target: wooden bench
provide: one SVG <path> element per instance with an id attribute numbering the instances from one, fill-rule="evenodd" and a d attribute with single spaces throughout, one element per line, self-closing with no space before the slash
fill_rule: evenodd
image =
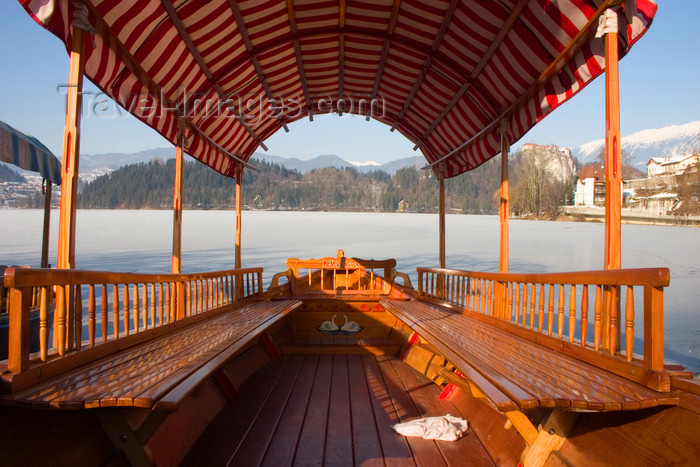
<path id="1" fill-rule="evenodd" d="M 73 455 L 93 448 L 108 456 L 118 456 L 120 450 L 131 465 L 153 465 L 152 450 L 180 452 L 197 437 L 228 399 L 236 397 L 238 385 L 261 365 L 279 355 L 273 336 L 286 324 L 286 318 L 303 303 L 299 300 L 281 298 L 289 292 L 289 286 L 262 291 L 262 268 L 243 269 L 186 274 L 141 274 L 41 269 L 33 270 L 11 269 L 4 275 L 4 284 L 10 291 L 9 359 L 0 368 L 3 395 L 0 399 L 0 415 L 6 423 L 27 434 L 22 440 L 31 444 L 39 442 L 42 435 L 28 422 L 42 409 L 48 413 L 38 415 L 66 428 L 56 435 L 75 448 Z M 40 298 L 39 353 L 30 349 L 29 317 L 32 300 L 37 291 Z M 114 449 L 112 455 L 105 450 L 105 434 Z M 56 297 L 52 320 L 49 303 L 55 292 Z M 101 425 L 104 435 L 91 431 Z"/>
<path id="2" fill-rule="evenodd" d="M 46 408 L 69 409 L 128 406 L 174 411 L 181 401 L 229 360 L 258 341 L 265 331 L 282 320 L 302 303 L 297 300 L 267 300 L 254 302 L 196 323 L 177 331 L 126 349 L 30 387 L 17 393 L 0 398 L 0 403 L 33 408 Z"/>
<path id="3" fill-rule="evenodd" d="M 391 313 L 431 344 L 468 379 L 477 385 L 499 411 L 524 410 L 537 407 L 602 411 L 621 410 L 633 410 L 661 405 L 675 405 L 678 400 L 667 393 L 661 393 L 585 362 L 537 344 L 481 321 L 439 306 L 415 300 L 406 301 L 382 300 L 381 304 Z"/>
<path id="4" fill-rule="evenodd" d="M 380 304 L 423 339 L 454 366 L 457 372 L 442 369 L 440 374 L 450 383 L 454 384 L 475 398 L 483 401 L 507 417 L 506 427 L 514 426 L 526 442 L 527 447 L 522 455 L 523 465 L 542 465 L 551 453 L 561 447 L 576 421 L 577 411 L 599 411 L 634 410 L 665 405 L 677 405 L 678 398 L 669 393 L 657 392 L 643 385 L 509 332 L 487 322 L 490 317 L 480 317 L 468 310 L 457 312 L 438 305 L 416 300 L 381 300 Z M 536 426 L 525 411 L 537 408 L 544 409 L 550 413 Z"/>

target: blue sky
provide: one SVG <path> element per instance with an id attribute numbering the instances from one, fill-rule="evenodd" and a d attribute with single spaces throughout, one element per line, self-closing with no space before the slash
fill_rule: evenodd
<path id="1" fill-rule="evenodd" d="M 697 38 L 697 21 L 700 16 L 700 0 L 658 0 L 659 11 L 649 31 L 621 62 L 621 128 L 623 136 L 642 130 L 686 123 L 700 119 L 700 42 Z M 15 0 L 3 0 L 0 4 L 0 92 L 0 120 L 37 137 L 60 157 L 64 117 L 65 97 L 57 87 L 67 80 L 68 57 L 62 42 L 34 23 Z M 344 117 L 330 116 L 300 121 L 291 125 L 289 134 L 281 130 L 266 141 L 270 154 L 308 159 L 321 154 L 336 154 L 347 160 L 386 162 L 419 154 L 412 150 L 413 144 L 383 124 L 344 113 Z M 528 142 L 572 147 L 604 136 L 604 79 L 598 79 L 531 130 L 514 147 Z M 81 153 L 132 152 L 171 145 L 157 133 L 132 117 L 83 117 L 81 136 Z M 97 90 L 91 85 L 86 85 L 86 90 Z"/>

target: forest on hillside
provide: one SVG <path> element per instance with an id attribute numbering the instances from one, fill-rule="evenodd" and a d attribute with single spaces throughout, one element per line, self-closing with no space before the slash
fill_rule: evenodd
<path id="1" fill-rule="evenodd" d="M 22 183 L 26 181 L 23 176 L 12 170 L 4 164 L 0 164 L 0 183 Z"/>
<path id="2" fill-rule="evenodd" d="M 325 168 L 303 173 L 260 160 L 252 160 L 258 170 L 246 170 L 243 179 L 243 205 L 248 209 L 275 210 L 316 210 L 393 212 L 399 210 L 410 212 L 438 212 L 439 184 L 433 172 L 412 167 L 399 170 L 393 177 L 382 171 L 362 173 L 353 168 Z M 83 188 L 78 198 L 80 208 L 165 209 L 172 207 L 175 166 L 175 160 L 162 161 L 157 159 L 150 162 L 126 166 L 109 174 L 99 177 Z M 555 211 L 571 193 L 572 184 L 551 181 L 545 172 L 536 170 L 522 154 L 511 155 L 511 201 L 514 213 Z M 474 170 L 460 176 L 445 180 L 447 213 L 498 213 L 500 181 L 500 158 L 496 157 Z M 231 209 L 234 204 L 234 180 L 221 175 L 205 165 L 193 161 L 183 163 L 183 208 L 188 209 Z"/>

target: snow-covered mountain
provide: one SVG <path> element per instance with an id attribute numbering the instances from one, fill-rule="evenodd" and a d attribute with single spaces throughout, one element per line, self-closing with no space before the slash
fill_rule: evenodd
<path id="1" fill-rule="evenodd" d="M 320 155 L 308 160 L 303 160 L 278 156 L 260 152 L 255 152 L 251 158 L 278 164 L 289 169 L 297 170 L 303 173 L 316 169 L 331 167 L 341 168 L 346 167 L 354 167 L 361 172 L 367 172 L 377 170 L 384 171 L 392 175 L 399 169 L 412 166 L 419 168 L 427 164 L 422 156 L 415 156 L 397 160 L 382 164 L 375 162 L 355 162 L 347 161 L 336 155 Z M 121 167 L 127 165 L 145 162 L 158 158 L 165 160 L 175 157 L 175 149 L 171 148 L 158 148 L 131 154 L 118 153 L 100 154 L 80 154 L 80 167 L 81 177 L 94 173 L 99 175 Z"/>
<path id="2" fill-rule="evenodd" d="M 255 152 L 252 157 L 254 159 L 264 160 L 272 163 L 276 163 L 289 169 L 294 169 L 304 173 L 316 169 L 330 167 L 342 168 L 345 167 L 354 167 L 360 172 L 364 173 L 377 170 L 386 172 L 393 176 L 399 169 L 413 166 L 420 168 L 426 164 L 425 159 L 421 156 L 416 156 L 397 160 L 382 164 L 375 162 L 349 162 L 335 155 L 323 155 L 307 160 L 303 161 L 296 158 L 288 158 Z"/>
<path id="3" fill-rule="evenodd" d="M 127 154 L 123 153 L 89 154 L 81 153 L 79 164 L 80 172 L 87 171 L 94 169 L 110 169 L 115 170 L 126 165 L 130 165 L 149 161 L 158 158 L 165 160 L 175 157 L 175 147 L 168 148 L 159 148 L 141 151 L 136 153 Z"/>
<path id="4" fill-rule="evenodd" d="M 681 125 L 673 125 L 657 129 L 644 130 L 622 138 L 622 152 L 631 155 L 630 163 L 642 171 L 646 171 L 646 163 L 653 157 L 670 157 L 677 156 L 700 149 L 700 120 Z M 572 156 L 576 157 L 581 163 L 587 163 L 595 160 L 604 146 L 604 139 L 599 139 L 571 149 Z"/>

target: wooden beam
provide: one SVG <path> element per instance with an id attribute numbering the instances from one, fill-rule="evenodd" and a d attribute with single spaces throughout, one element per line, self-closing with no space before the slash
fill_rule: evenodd
<path id="1" fill-rule="evenodd" d="M 96 411 L 96 415 L 105 433 L 108 437 L 114 448 L 122 452 L 131 466 L 149 466 L 153 465 L 152 455 L 150 450 L 137 435 L 119 410 L 100 409 Z"/>
<path id="2" fill-rule="evenodd" d="M 90 19 L 95 23 L 94 26 L 101 31 L 101 36 L 108 38 L 105 42 L 113 51 L 118 58 L 134 75 L 147 89 L 159 105 L 169 109 L 174 109 L 177 107 L 170 101 L 162 102 L 160 90 L 153 80 L 137 61 L 116 35 L 112 33 L 111 29 L 93 5 L 87 0 L 82 3 L 87 6 L 90 13 Z M 201 138 L 214 149 L 248 168 L 257 169 L 241 158 L 231 153 L 216 143 L 188 118 L 184 115 L 181 115 L 178 110 L 177 116 L 187 128 Z"/>
<path id="3" fill-rule="evenodd" d="M 528 446 L 533 445 L 538 435 L 538 431 L 537 429 L 530 420 L 523 412 L 518 410 L 519 411 L 510 411 L 505 413 L 508 420 L 522 436 Z"/>
<path id="4" fill-rule="evenodd" d="M 213 82 L 213 86 L 222 102 L 229 102 L 226 94 L 215 79 L 209 68 L 191 39 L 170 0 L 160 0 L 166 10 L 177 31 L 193 57 L 206 77 L 208 81 Z M 234 105 L 226 105 L 226 107 L 236 118 L 241 125 L 258 144 L 267 152 L 267 148 L 262 141 L 262 140 L 255 132 L 245 121 Z"/>
<path id="5" fill-rule="evenodd" d="M 671 390 L 670 383 L 670 377 L 664 370 L 664 322 L 663 289 L 659 287 L 645 286 L 644 291 L 644 366 L 647 376 L 647 386 L 658 391 L 662 391 L 667 392 Z"/>
<path id="6" fill-rule="evenodd" d="M 420 54 L 432 56 L 455 74 L 461 76 L 468 76 L 470 72 L 449 56 L 438 51 L 431 53 L 430 49 L 419 42 L 405 36 L 397 38 L 389 35 L 384 31 L 346 25 L 343 31 L 346 35 L 356 35 L 373 38 L 380 40 L 400 43 L 404 48 L 408 48 Z M 337 37 L 341 31 L 337 25 L 326 27 L 304 29 L 289 35 L 283 35 L 253 49 L 252 55 L 258 56 L 290 42 L 294 45 L 300 40 L 307 38 Z M 236 72 L 238 68 L 251 59 L 246 54 L 222 68 L 213 78 L 218 82 Z M 200 88 L 194 91 L 195 94 L 204 94 L 213 88 L 213 84 L 205 81 Z"/>
<path id="7" fill-rule="evenodd" d="M 339 11 L 339 26 L 340 32 L 338 38 L 339 67 L 338 88 L 338 100 L 342 99 L 343 94 L 344 76 L 345 40 L 344 28 L 345 24 L 345 0 L 340 0 Z M 339 108 L 339 115 L 342 116 L 342 112 Z"/>
<path id="8" fill-rule="evenodd" d="M 287 6 L 291 35 L 293 38 L 293 45 L 298 68 L 299 70 L 299 76 L 308 110 L 309 119 L 313 122 L 313 104 L 310 97 L 304 71 L 303 62 L 296 23 L 293 0 L 287 0 Z"/>
<path id="9" fill-rule="evenodd" d="M 183 154 L 182 144 L 181 140 L 176 148 L 175 174 L 174 183 L 173 220 L 173 240 L 172 263 L 172 273 L 181 273 L 181 239 L 182 217 L 182 184 Z"/>
<path id="10" fill-rule="evenodd" d="M 509 119 L 514 114 L 545 85 L 547 81 L 564 67 L 567 61 L 585 46 L 589 38 L 594 34 L 600 15 L 611 5 L 620 3 L 620 0 L 606 0 L 573 39 L 542 73 L 538 79 L 514 102 L 504 110 L 488 125 L 472 137 L 430 164 L 426 165 L 423 169 L 430 169 L 472 146 L 491 133 L 502 120 Z"/>
<path id="11" fill-rule="evenodd" d="M 48 257 L 49 244 L 50 224 L 51 204 L 52 192 L 52 183 L 50 179 L 45 179 L 45 186 L 44 211 L 41 258 L 41 268 L 48 268 Z"/>
<path id="12" fill-rule="evenodd" d="M 11 288 L 7 298 L 9 319 L 8 338 L 8 354 L 7 367 L 10 372 L 17 374 L 29 369 L 30 341 L 30 325 L 29 316 L 31 304 L 31 287 L 23 287 L 21 288 Z"/>
<path id="13" fill-rule="evenodd" d="M 247 30 L 238 6 L 237 0 L 229 0 L 229 4 L 235 19 L 237 27 L 245 46 L 252 64 L 270 102 L 274 101 L 275 98 L 268 84 L 256 55 L 248 34 Z M 286 132 L 290 132 L 281 115 L 275 116 L 279 119 L 282 126 Z"/>
<path id="14" fill-rule="evenodd" d="M 366 118 L 368 122 L 371 115 L 371 103 L 376 97 L 383 74 L 391 43 L 391 38 L 393 35 L 398 14 L 400 8 L 401 0 L 394 0 L 392 11 L 387 29 L 387 37 L 384 42 L 375 80 L 369 101 L 370 111 Z"/>
<path id="15" fill-rule="evenodd" d="M 424 134 L 420 137 L 419 142 L 414 148 L 414 150 L 418 148 L 424 140 L 426 140 L 445 117 L 455 106 L 466 92 L 476 80 L 482 71 L 491 59 L 500 45 L 512 28 L 515 22 L 530 0 L 520 0 L 513 9 L 501 28 L 498 34 L 491 43 L 479 62 L 467 79 L 450 101 L 443 109 L 440 114 L 431 124 Z M 490 113 L 481 107 L 485 114 Z"/>
<path id="16" fill-rule="evenodd" d="M 553 410 L 542 427 L 532 445 L 525 449 L 522 459 L 522 465 L 525 467 L 539 467 L 544 465 L 552 452 L 560 449 L 578 418 L 578 413 L 559 410 Z"/>
<path id="17" fill-rule="evenodd" d="M 459 0 L 451 0 L 450 4 L 444 15 L 441 26 L 436 35 L 431 47 L 430 51 L 421 67 L 421 71 L 417 77 L 411 90 L 408 95 L 396 120 L 398 122 L 402 121 L 411 105 L 414 98 L 428 73 L 425 71 L 430 69 L 433 59 L 439 48 L 456 9 L 460 2 Z"/>
<path id="18" fill-rule="evenodd" d="M 75 237 L 77 202 L 77 193 L 79 161 L 80 126 L 82 106 L 82 88 L 84 64 L 84 30 L 79 28 L 72 28 L 72 37 L 67 94 L 66 116 L 64 130 L 62 158 L 62 175 L 59 223 L 57 269 L 75 269 Z"/>

